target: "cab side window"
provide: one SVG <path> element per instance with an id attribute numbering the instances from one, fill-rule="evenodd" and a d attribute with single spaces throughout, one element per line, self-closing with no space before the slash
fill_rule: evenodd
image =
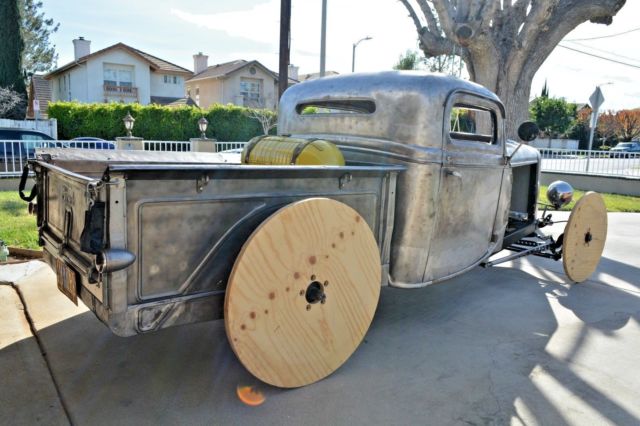
<path id="1" fill-rule="evenodd" d="M 450 138 L 460 140 L 486 143 L 493 144 L 497 142 L 496 121 L 496 116 L 494 111 L 475 106 L 460 104 L 455 104 L 451 110 L 450 119 Z"/>

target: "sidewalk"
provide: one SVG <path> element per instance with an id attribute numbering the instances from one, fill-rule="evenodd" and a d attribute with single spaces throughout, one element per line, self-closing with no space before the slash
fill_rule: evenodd
<path id="1" fill-rule="evenodd" d="M 589 281 L 578 285 L 566 284 L 561 262 L 531 257 L 490 269 L 478 268 L 450 281 L 420 290 L 383 289 L 376 316 L 363 344 L 339 370 L 324 380 L 304 388 L 284 390 L 261 384 L 240 365 L 227 343 L 223 321 L 201 323 L 128 338 L 115 337 L 84 306 L 76 307 L 57 290 L 54 274 L 38 261 L 19 271 L 0 267 L 0 282 L 12 278 L 21 291 L 62 398 L 57 397 L 52 377 L 24 318 L 15 289 L 2 284 L 0 367 L 4 383 L 0 392 L 0 424 L 66 424 L 64 404 L 74 424 L 258 424 L 262 425 L 341 424 L 623 424 L 640 424 L 640 371 L 638 364 L 640 332 L 640 214 L 609 214 L 609 237 L 599 269 Z M 245 406 L 235 394 L 238 385 L 253 385 L 267 397 L 260 407 Z"/>

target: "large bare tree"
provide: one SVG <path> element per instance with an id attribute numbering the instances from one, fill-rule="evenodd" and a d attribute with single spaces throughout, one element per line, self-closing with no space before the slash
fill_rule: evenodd
<path id="1" fill-rule="evenodd" d="M 419 35 L 420 47 L 427 57 L 455 54 L 461 56 L 467 67 L 471 80 L 479 83 L 495 92 L 505 104 L 507 115 L 507 136 L 515 137 L 517 125 L 528 118 L 528 103 L 532 80 L 538 69 L 564 36 L 580 24 L 589 21 L 595 23 L 610 24 L 614 15 L 622 8 L 626 0 L 400 0 L 408 10 Z"/>

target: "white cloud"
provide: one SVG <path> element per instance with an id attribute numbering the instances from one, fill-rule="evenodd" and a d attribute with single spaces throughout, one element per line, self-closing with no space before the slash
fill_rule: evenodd
<path id="1" fill-rule="evenodd" d="M 361 43 L 357 48 L 356 71 L 374 71 L 390 69 L 404 50 L 417 48 L 415 28 L 402 5 L 396 0 L 356 0 L 342 1 L 328 0 L 327 69 L 345 73 L 351 71 L 352 43 L 366 36 L 372 36 L 372 40 Z M 615 64 L 563 49 L 557 48 L 543 65 L 533 81 L 532 95 L 538 94 L 545 79 L 549 80 L 552 95 L 564 97 L 572 101 L 585 102 L 596 84 L 612 81 L 616 84 L 605 87 L 606 108 L 626 108 L 640 106 L 640 101 L 635 94 L 634 82 L 640 80 L 640 70 Z M 233 39 L 251 40 L 256 45 L 254 51 L 245 45 L 238 49 L 225 49 L 233 52 L 225 56 L 215 49 L 218 42 L 213 32 L 198 31 L 200 38 L 212 37 L 209 53 L 216 62 L 242 58 L 259 60 L 274 71 L 278 66 L 278 51 L 280 0 L 268 0 L 247 10 L 204 14 L 178 8 L 171 9 L 171 14 L 183 21 L 208 29 L 226 33 L 232 40 L 225 39 L 224 43 L 233 44 Z M 302 73 L 319 71 L 321 0 L 293 1 L 292 18 L 291 62 L 299 66 Z M 595 24 L 583 24 L 574 30 L 566 39 L 591 37 L 611 34 L 637 27 L 637 18 L 640 14 L 640 2 L 628 1 L 610 26 Z M 611 53 L 591 52 L 613 57 L 621 55 L 640 60 L 637 47 L 640 40 L 640 31 L 623 36 L 580 43 Z M 581 50 L 590 50 L 586 47 L 573 45 Z"/>
<path id="2" fill-rule="evenodd" d="M 348 2 L 328 2 L 327 33 L 327 68 L 341 72 L 349 72 L 351 68 L 352 50 L 352 43 L 366 36 L 370 36 L 374 39 L 361 43 L 357 49 L 357 69 L 363 71 L 390 69 L 400 54 L 407 49 L 416 47 L 416 34 L 411 22 L 400 4 L 395 1 L 385 0 L 352 0 Z M 249 10 L 209 14 L 199 14 L 179 9 L 172 9 L 171 14 L 183 20 L 204 28 L 223 32 L 232 37 L 243 38 L 268 45 L 269 51 L 265 65 L 276 69 L 279 34 L 280 0 L 271 0 L 265 3 L 258 4 Z M 291 62 L 300 66 L 302 72 L 316 72 L 319 68 L 320 33 L 321 17 L 321 0 L 294 3 L 292 8 L 291 55 Z M 264 49 L 244 53 L 265 56 Z"/>

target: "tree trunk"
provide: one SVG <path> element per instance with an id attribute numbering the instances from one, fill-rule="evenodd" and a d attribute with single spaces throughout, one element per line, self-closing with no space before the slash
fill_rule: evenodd
<path id="1" fill-rule="evenodd" d="M 0 2 L 0 40 L 2 40 L 2 48 L 0 48 L 0 87 L 8 87 L 21 94 L 26 94 L 26 89 L 22 73 L 21 60 L 23 45 L 20 28 L 20 18 L 17 0 L 4 0 Z"/>
<path id="2" fill-rule="evenodd" d="M 581 23 L 588 21 L 596 23 L 610 24 L 614 15 L 621 9 L 627 0 L 513 0 L 502 2 L 495 0 L 458 1 L 454 0 L 415 0 L 423 16 L 424 25 L 409 0 L 400 0 L 407 10 L 419 34 L 420 46 L 426 57 L 457 54 L 464 60 L 472 80 L 495 92 L 504 103 L 506 112 L 506 136 L 516 140 L 518 125 L 529 118 L 528 104 L 533 76 L 563 37 Z"/>

